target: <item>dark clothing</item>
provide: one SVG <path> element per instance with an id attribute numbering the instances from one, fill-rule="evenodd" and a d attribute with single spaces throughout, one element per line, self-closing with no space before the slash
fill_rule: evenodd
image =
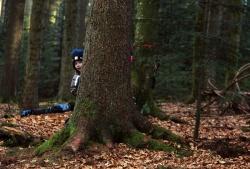
<path id="1" fill-rule="evenodd" d="M 21 117 L 32 115 L 48 114 L 51 113 L 60 113 L 68 111 L 72 111 L 74 108 L 74 103 L 57 103 L 59 104 L 54 104 L 53 106 L 46 108 L 27 109 L 25 109 L 21 111 L 20 112 Z"/>

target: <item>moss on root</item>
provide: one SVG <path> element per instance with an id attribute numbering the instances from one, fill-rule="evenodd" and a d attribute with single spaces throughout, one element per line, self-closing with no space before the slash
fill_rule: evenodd
<path id="1" fill-rule="evenodd" d="M 185 142 L 183 138 L 175 134 L 169 130 L 166 129 L 161 127 L 155 126 L 151 132 L 149 133 L 153 138 L 158 139 L 163 139 L 175 142 L 179 144 L 185 144 Z"/>
<path id="2" fill-rule="evenodd" d="M 240 127 L 242 128 L 240 129 L 244 132 L 250 132 L 250 126 L 249 126 Z"/>
<path id="3" fill-rule="evenodd" d="M 166 144 L 162 142 L 159 140 L 153 139 L 148 137 L 142 133 L 138 131 L 134 131 L 125 139 L 125 143 L 133 147 L 138 148 L 146 148 L 152 150 L 162 151 L 174 153 L 178 155 L 179 156 L 188 156 L 192 154 L 191 150 L 182 148 L 178 148 L 172 145 Z"/>
<path id="4" fill-rule="evenodd" d="M 0 127 L 6 126 L 9 127 L 18 127 L 18 125 L 13 123 L 7 122 L 2 122 L 0 125 Z"/>
<path id="5" fill-rule="evenodd" d="M 144 145 L 144 139 L 145 135 L 142 133 L 138 131 L 135 131 L 131 133 L 130 136 L 126 137 L 124 142 L 129 145 L 133 147 L 140 148 L 142 148 Z"/>
<path id="6" fill-rule="evenodd" d="M 152 100 L 149 105 L 148 102 L 145 104 L 143 106 L 141 112 L 142 110 L 142 114 L 146 115 L 150 115 L 157 118 L 161 120 L 170 120 L 176 123 L 184 124 L 188 124 L 187 123 L 186 121 L 175 116 L 172 116 L 165 114 Z"/>
<path id="7" fill-rule="evenodd" d="M 61 148 L 63 144 L 67 141 L 67 139 L 71 137 L 75 131 L 75 127 L 69 120 L 69 124 L 60 131 L 57 133 L 53 135 L 53 137 L 41 144 L 35 151 L 36 155 L 41 155 L 47 151 L 53 150 L 57 150 Z"/>

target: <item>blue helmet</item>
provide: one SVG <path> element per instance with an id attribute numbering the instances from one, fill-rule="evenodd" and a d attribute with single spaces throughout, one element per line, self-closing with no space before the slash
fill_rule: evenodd
<path id="1" fill-rule="evenodd" d="M 75 67 L 75 62 L 78 60 L 82 61 L 83 59 L 83 57 L 84 49 L 80 48 L 75 48 L 71 51 L 72 63 L 73 67 L 79 75 L 80 73 Z"/>
<path id="2" fill-rule="evenodd" d="M 71 51 L 71 55 L 73 62 L 77 60 L 82 60 L 83 58 L 84 49 L 80 48 L 75 48 Z"/>

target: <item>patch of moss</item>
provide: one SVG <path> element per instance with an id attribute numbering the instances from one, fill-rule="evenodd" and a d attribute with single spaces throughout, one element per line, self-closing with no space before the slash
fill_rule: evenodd
<path id="1" fill-rule="evenodd" d="M 244 132 L 250 132 L 250 126 L 249 126 L 240 127 L 242 128 L 240 129 Z"/>
<path id="2" fill-rule="evenodd" d="M 175 134 L 169 130 L 166 129 L 161 127 L 155 126 L 157 127 L 154 127 L 153 131 L 150 132 L 152 133 L 149 133 L 153 138 L 158 139 L 164 139 L 175 142 L 181 144 L 185 143 L 184 142 L 183 138 Z"/>
<path id="3" fill-rule="evenodd" d="M 19 125 L 8 122 L 4 122 L 0 124 L 0 127 L 4 126 L 11 127 L 17 127 Z"/>
<path id="4" fill-rule="evenodd" d="M 160 141 L 155 139 L 147 138 L 146 137 L 144 134 L 137 131 L 134 131 L 127 139 L 126 137 L 125 143 L 129 144 L 131 146 L 137 148 L 147 148 L 151 150 L 170 152 L 172 152 L 178 155 L 179 157 L 188 156 L 192 154 L 192 152 L 188 150 L 174 147 L 174 146 L 166 144 Z"/>
<path id="5" fill-rule="evenodd" d="M 92 101 L 87 99 L 80 99 L 76 101 L 76 108 L 74 109 L 75 113 L 75 114 L 79 114 L 84 113 L 85 116 L 89 118 L 94 118 L 97 112 L 97 108 L 96 104 Z"/>
<path id="6" fill-rule="evenodd" d="M 10 147 L 14 147 L 19 145 L 15 137 L 10 137 L 12 138 L 8 138 L 8 139 L 4 141 L 3 146 Z"/>
<path id="7" fill-rule="evenodd" d="M 12 114 L 5 114 L 0 117 L 2 118 L 13 118 L 15 116 Z"/>
<path id="8" fill-rule="evenodd" d="M 147 142 L 147 147 L 152 150 L 156 150 L 168 152 L 175 152 L 177 151 L 176 148 L 173 147 L 173 146 L 165 144 L 157 140 L 152 139 Z"/>
<path id="9" fill-rule="evenodd" d="M 68 138 L 72 136 L 75 131 L 75 127 L 72 123 L 68 122 L 71 124 L 69 124 L 59 132 L 53 135 L 53 137 L 46 141 L 38 147 L 35 151 L 36 154 L 38 155 L 42 155 L 44 152 L 49 151 L 55 149 L 55 150 L 60 148 L 67 140 Z"/>
<path id="10" fill-rule="evenodd" d="M 157 150 L 167 152 L 174 153 L 179 157 L 184 157 L 192 155 L 192 152 L 189 150 L 178 148 L 174 147 L 174 146 L 166 144 L 158 140 L 150 139 L 147 143 L 147 147 L 152 150 Z"/>
<path id="11" fill-rule="evenodd" d="M 151 116 L 159 118 L 161 120 L 168 120 L 169 118 L 169 116 L 163 113 L 156 104 L 153 100 L 148 100 L 142 107 L 141 112 L 145 115 L 151 115 Z"/>
<path id="12" fill-rule="evenodd" d="M 136 131 L 135 131 L 131 133 L 130 136 L 129 135 L 126 139 L 125 137 L 125 143 L 128 143 L 126 144 L 133 146 L 131 147 L 139 148 L 143 147 L 144 143 L 144 137 L 145 137 L 143 133 Z"/>

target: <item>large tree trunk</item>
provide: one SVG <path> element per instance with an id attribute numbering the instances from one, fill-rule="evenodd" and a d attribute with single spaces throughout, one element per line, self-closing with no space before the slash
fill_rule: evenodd
<path id="1" fill-rule="evenodd" d="M 109 143 L 113 142 L 121 134 L 128 133 L 132 127 L 131 116 L 133 104 L 130 89 L 130 64 L 127 58 L 129 56 L 130 38 L 128 34 L 130 31 L 131 5 L 131 1 L 125 1 L 121 0 L 117 1 L 103 0 L 101 1 L 97 0 L 93 2 L 91 16 L 87 30 L 87 37 L 85 55 L 84 66 L 81 73 L 81 82 L 80 84 L 74 112 L 64 132 L 73 134 L 72 135 L 66 147 L 76 150 L 89 139 Z"/>
<path id="2" fill-rule="evenodd" d="M 72 61 L 70 55 L 70 51 L 74 48 L 78 47 L 75 43 L 76 36 L 77 6 L 77 0 L 65 0 L 65 21 L 64 26 L 63 45 L 61 63 L 60 79 L 58 97 L 61 100 L 68 100 L 72 98 L 70 91 L 69 93 L 70 86 L 70 82 L 74 71 L 72 67 Z M 83 46 L 78 46 L 81 47 Z"/>
<path id="3" fill-rule="evenodd" d="M 30 25 L 31 23 L 30 30 L 29 43 L 28 56 L 26 64 L 26 70 L 24 86 L 23 93 L 23 97 L 21 105 L 22 108 L 37 108 L 38 106 L 38 84 L 39 80 L 40 64 L 40 57 L 42 44 L 43 40 L 44 20 L 45 12 L 43 11 L 47 11 L 46 7 L 48 7 L 48 0 L 41 1 L 39 0 L 33 0 L 31 19 Z"/>
<path id="4" fill-rule="evenodd" d="M 5 44 L 6 44 L 4 56 L 5 65 L 4 66 L 4 74 L 1 85 L 1 93 L 4 101 L 10 101 L 11 99 L 15 99 L 16 96 L 17 98 L 17 91 L 18 71 L 18 67 L 19 51 L 20 47 L 21 37 L 23 26 L 24 10 L 25 4 L 25 0 L 18 0 L 20 1 L 9 3 L 10 7 L 8 12 L 7 27 L 8 28 L 6 34 L 7 38 Z"/>
<path id="5" fill-rule="evenodd" d="M 131 8 L 131 1 L 116 1 L 105 0 L 101 1 L 93 1 L 92 16 L 89 21 L 89 25 L 87 33 L 86 49 L 85 56 L 84 65 L 81 76 L 81 82 L 79 90 L 79 94 L 76 101 L 76 107 L 71 122 L 77 126 L 75 136 L 73 137 L 71 146 L 73 150 L 78 147 L 75 143 L 78 140 L 85 142 L 87 138 L 102 141 L 108 143 L 113 141 L 118 138 L 118 135 L 128 133 L 132 126 L 130 116 L 133 110 L 133 104 L 130 89 L 130 66 L 127 58 L 129 55 L 130 39 L 129 34 L 130 30 Z"/>
<path id="6" fill-rule="evenodd" d="M 178 136 L 172 137 L 171 132 L 163 130 L 158 128 L 161 132 L 154 132 L 156 131 L 152 126 L 140 113 L 136 111 L 132 96 L 130 85 L 130 63 L 128 60 L 131 39 L 130 35 L 131 31 L 131 0 L 94 0 L 92 8 L 91 15 L 87 28 L 85 57 L 81 74 L 80 84 L 76 101 L 76 105 L 73 113 L 65 128 L 42 145 L 38 147 L 37 152 L 39 154 L 49 149 L 63 145 L 64 150 L 76 151 L 86 143 L 91 140 L 103 143 L 110 145 L 114 142 L 118 142 L 123 141 L 131 145 L 139 147 L 145 146 L 153 149 L 154 148 L 167 151 L 167 149 L 162 148 L 158 142 L 145 138 L 144 134 L 137 132 L 137 129 L 141 131 L 149 133 L 153 135 L 152 137 L 174 139 L 178 142 L 182 142 Z"/>
<path id="7" fill-rule="evenodd" d="M 155 81 L 155 76 L 154 71 L 156 59 L 154 55 L 156 51 L 154 46 L 157 42 L 158 38 L 158 20 L 154 18 L 158 18 L 159 8 L 160 2 L 156 0 L 138 0 L 136 4 L 137 5 L 136 9 L 137 9 L 135 29 L 135 63 L 133 67 L 132 74 L 132 83 L 137 106 L 145 113 L 151 114 L 153 115 L 159 112 L 159 110 L 156 105 L 154 101 L 152 91 L 153 93 L 153 88 Z"/>

